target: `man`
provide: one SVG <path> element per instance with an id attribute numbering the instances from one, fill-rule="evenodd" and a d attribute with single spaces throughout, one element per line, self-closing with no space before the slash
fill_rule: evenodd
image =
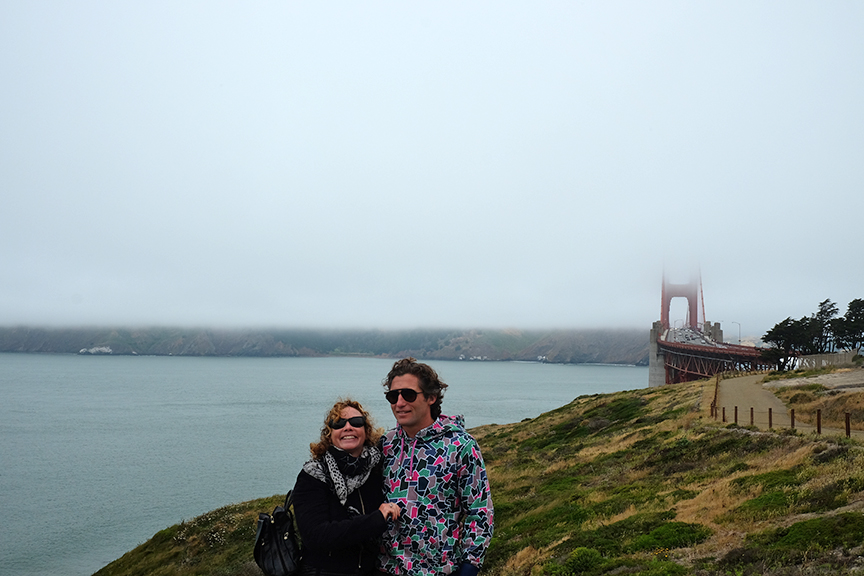
<path id="1" fill-rule="evenodd" d="M 398 521 L 392 523 L 384 534 L 384 553 L 380 559 L 381 571 L 394 576 L 437 576 L 450 574 L 477 576 L 493 533 L 493 506 L 485 468 L 476 440 L 465 431 L 462 416 L 450 417 L 441 414 L 442 397 L 447 385 L 441 381 L 433 368 L 411 357 L 396 362 L 383 383 L 387 390 L 386 394 L 398 426 L 384 435 L 381 441 L 384 463 L 385 500 L 399 504 L 401 511 Z"/>

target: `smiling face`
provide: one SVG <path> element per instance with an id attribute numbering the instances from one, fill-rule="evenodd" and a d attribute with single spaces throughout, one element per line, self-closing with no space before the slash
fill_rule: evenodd
<path id="1" fill-rule="evenodd" d="M 357 458 L 362 452 L 366 439 L 366 434 L 364 426 L 356 428 L 347 422 L 342 429 L 333 429 L 331 435 L 332 442 L 334 446 L 347 452 Z M 344 407 L 340 413 L 340 418 L 347 419 L 363 415 L 360 411 L 352 407 Z"/>
<path id="2" fill-rule="evenodd" d="M 394 377 L 389 390 L 410 389 L 417 392 L 417 396 L 413 402 L 407 402 L 404 397 L 400 394 L 396 403 L 391 405 L 391 409 L 398 423 L 410 438 L 422 429 L 431 425 L 434 421 L 431 415 L 431 407 L 435 402 L 436 396 L 425 396 L 421 390 L 419 379 L 411 373 Z"/>

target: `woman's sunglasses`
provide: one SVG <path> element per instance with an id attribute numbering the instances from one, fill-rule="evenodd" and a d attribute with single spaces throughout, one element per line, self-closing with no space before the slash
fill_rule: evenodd
<path id="1" fill-rule="evenodd" d="M 333 429 L 337 429 L 336 430 L 344 428 L 346 424 L 350 424 L 354 428 L 361 428 L 365 426 L 366 418 L 363 416 L 357 416 L 349 418 L 339 418 L 338 420 L 329 422 L 329 426 Z"/>
<path id="2" fill-rule="evenodd" d="M 410 403 L 416 400 L 418 392 L 412 389 L 404 388 L 401 389 L 391 390 L 385 393 L 385 397 L 390 404 L 397 404 L 400 394 L 404 398 L 406 402 Z"/>

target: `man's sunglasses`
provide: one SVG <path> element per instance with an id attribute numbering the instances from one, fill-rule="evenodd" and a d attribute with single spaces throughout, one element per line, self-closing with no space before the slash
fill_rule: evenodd
<path id="1" fill-rule="evenodd" d="M 385 397 L 390 404 L 397 404 L 400 394 L 404 398 L 406 402 L 411 403 L 415 401 L 418 395 L 418 392 L 412 389 L 406 388 L 391 390 L 385 393 Z"/>
<path id="2" fill-rule="evenodd" d="M 354 428 L 361 428 L 365 426 L 366 420 L 365 416 L 357 416 L 349 418 L 339 418 L 338 420 L 329 422 L 329 426 L 333 429 L 337 429 L 336 430 L 344 428 L 346 424 L 350 424 Z"/>

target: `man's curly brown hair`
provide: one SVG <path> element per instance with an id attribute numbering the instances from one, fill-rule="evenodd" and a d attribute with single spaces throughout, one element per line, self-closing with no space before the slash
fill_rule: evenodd
<path id="1" fill-rule="evenodd" d="M 448 385 L 441 381 L 437 373 L 432 367 L 427 364 L 418 362 L 414 357 L 408 357 L 394 363 L 393 367 L 382 383 L 385 388 L 389 391 L 395 378 L 402 375 L 411 374 L 418 378 L 420 388 L 425 396 L 436 396 L 435 402 L 431 405 L 430 410 L 432 418 L 437 419 L 441 413 L 441 405 L 444 392 Z"/>

